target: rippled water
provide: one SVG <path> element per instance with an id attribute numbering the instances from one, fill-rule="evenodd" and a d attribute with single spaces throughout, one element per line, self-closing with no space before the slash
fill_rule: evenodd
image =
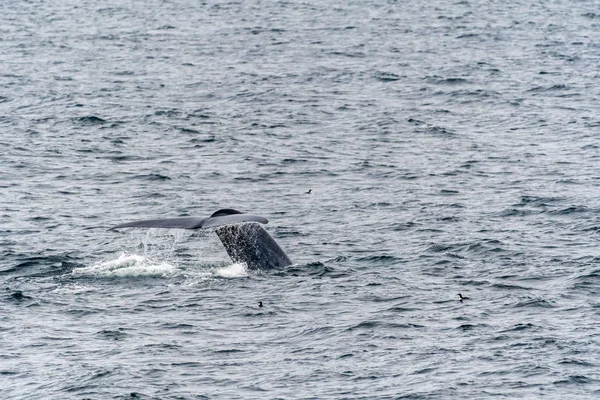
<path id="1" fill-rule="evenodd" d="M 188 0 L 108 1 L 34 1 L 0 3 L 0 394 L 3 399 L 75 398 L 214 399 L 252 398 L 377 399 L 404 398 L 596 398 L 600 396 L 600 150 L 600 59 L 598 3 L 581 1 L 287 2 L 283 1 L 201 2 Z M 193 215 L 204 216 L 227 206 L 270 218 L 268 229 L 296 264 L 283 271 L 251 271 L 230 262 L 214 234 L 151 230 L 110 231 L 106 228 L 129 220 Z M 471 298 L 459 303 L 458 292 Z"/>

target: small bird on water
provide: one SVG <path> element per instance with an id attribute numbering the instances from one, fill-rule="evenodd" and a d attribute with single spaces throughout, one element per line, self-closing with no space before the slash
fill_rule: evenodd
<path id="1" fill-rule="evenodd" d="M 464 300 L 470 300 L 470 298 L 468 297 L 464 297 L 460 292 L 458 295 L 460 299 L 460 303 L 461 302 Z"/>
<path id="2" fill-rule="evenodd" d="M 259 309 L 261 307 L 263 307 L 263 305 L 262 301 L 259 301 L 258 304 Z"/>
<path id="3" fill-rule="evenodd" d="M 311 194 L 312 190 L 313 189 L 309 189 L 306 193 L 305 191 L 305 194 Z"/>

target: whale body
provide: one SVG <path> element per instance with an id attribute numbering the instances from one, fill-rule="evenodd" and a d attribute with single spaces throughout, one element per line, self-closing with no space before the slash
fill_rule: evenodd
<path id="1" fill-rule="evenodd" d="M 244 262 L 251 269 L 279 269 L 293 264 L 290 259 L 273 238 L 260 224 L 267 224 L 269 220 L 260 216 L 245 214 L 235 209 L 220 209 L 208 217 L 186 217 L 163 219 L 144 220 L 125 223 L 109 228 L 112 230 L 124 228 L 145 228 L 188 229 L 193 230 L 213 228 L 233 262 Z"/>

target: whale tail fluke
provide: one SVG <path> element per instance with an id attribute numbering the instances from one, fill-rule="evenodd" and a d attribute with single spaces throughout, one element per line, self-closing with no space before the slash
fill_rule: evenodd
<path id="1" fill-rule="evenodd" d="M 122 228 L 136 227 L 151 228 L 163 228 L 170 229 L 168 228 L 189 229 L 197 229 L 202 228 L 202 225 L 207 218 L 193 217 L 180 217 L 182 218 L 159 219 L 135 221 L 118 225 L 110 228 L 110 230 L 114 230 Z"/>
<path id="2" fill-rule="evenodd" d="M 233 209 L 220 209 L 208 217 L 186 217 L 166 219 L 159 219 L 136 221 L 122 224 L 109 228 L 113 230 L 123 228 L 138 227 L 147 228 L 204 229 L 213 228 L 223 244 L 228 254 L 234 262 L 245 262 L 249 269 L 267 269 L 282 268 L 293 263 L 272 237 L 259 223 L 266 224 L 269 220 L 260 216 L 245 214 Z"/>
<path id="3" fill-rule="evenodd" d="M 222 209 L 217 211 L 208 217 L 185 217 L 165 219 L 142 220 L 122 224 L 109 228 L 112 230 L 130 227 L 159 228 L 194 229 L 210 228 L 243 222 L 257 222 L 267 224 L 268 220 L 263 217 L 254 215 L 244 214 L 239 211 L 232 209 Z"/>

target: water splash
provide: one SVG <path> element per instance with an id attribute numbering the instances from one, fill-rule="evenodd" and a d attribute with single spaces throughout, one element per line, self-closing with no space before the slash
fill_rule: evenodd
<path id="1" fill-rule="evenodd" d="M 239 278 L 248 276 L 248 266 L 244 263 L 235 263 L 222 268 L 220 268 L 215 270 L 215 275 L 224 278 Z"/>
<path id="2" fill-rule="evenodd" d="M 173 265 L 164 261 L 155 261 L 142 255 L 121 253 L 117 259 L 98 262 L 91 266 L 81 268 L 77 268 L 72 271 L 72 275 L 78 277 L 86 276 L 90 277 L 112 277 L 116 278 L 131 277 L 166 277 L 174 275 L 178 269 Z"/>
<path id="3" fill-rule="evenodd" d="M 141 238 L 139 247 L 143 250 L 143 255 L 149 258 L 165 258 L 169 259 L 173 257 L 175 252 L 179 249 L 189 236 L 189 234 L 181 230 L 172 230 L 150 229 L 145 232 Z"/>

